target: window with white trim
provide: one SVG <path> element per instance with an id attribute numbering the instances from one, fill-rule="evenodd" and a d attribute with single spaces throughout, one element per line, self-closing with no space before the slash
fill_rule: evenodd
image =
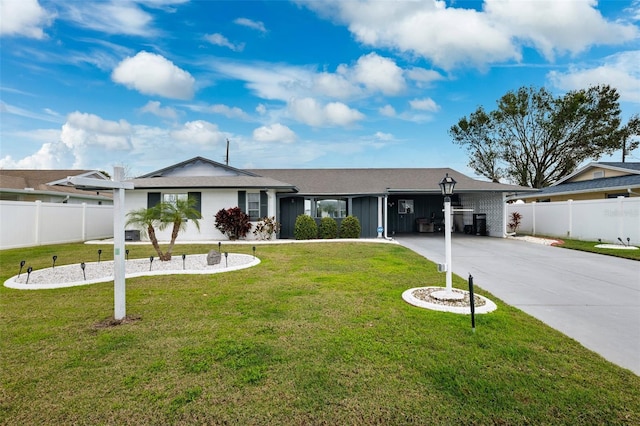
<path id="1" fill-rule="evenodd" d="M 260 193 L 246 193 L 247 199 L 246 198 L 247 209 L 247 213 L 250 217 L 250 219 L 260 219 Z"/>

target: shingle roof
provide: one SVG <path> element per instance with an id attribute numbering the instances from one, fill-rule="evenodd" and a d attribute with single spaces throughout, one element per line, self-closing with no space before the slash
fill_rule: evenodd
<path id="1" fill-rule="evenodd" d="M 291 182 L 295 184 L 301 194 L 324 195 L 383 194 L 391 192 L 425 192 L 440 193 L 439 182 L 447 173 L 457 181 L 455 191 L 472 192 L 479 192 L 492 191 L 496 192 L 515 191 L 530 191 L 530 188 L 520 186 L 481 181 L 470 178 L 450 168 L 368 168 L 366 169 L 254 169 L 248 170 L 258 175 L 270 177 L 280 181 Z"/>
<path id="2" fill-rule="evenodd" d="M 295 191 L 295 186 L 291 184 L 279 181 L 269 177 L 255 176 L 243 175 L 245 176 L 215 176 L 165 177 L 139 178 L 131 180 L 134 184 L 136 189 L 155 188 L 245 188 L 268 189 L 275 189 Z"/>
<path id="3" fill-rule="evenodd" d="M 640 171 L 640 162 L 598 162 L 600 163 L 596 163 L 596 165 L 603 165 L 617 168 L 622 169 L 624 169 L 636 171 Z"/>
<path id="4" fill-rule="evenodd" d="M 559 185 L 547 187 L 534 194 L 537 197 L 548 195 L 555 195 L 567 193 L 594 192 L 606 190 L 617 191 L 624 190 L 625 192 L 627 188 L 636 188 L 640 186 L 640 175 L 628 175 L 616 177 L 604 178 L 565 183 Z"/>
<path id="5" fill-rule="evenodd" d="M 96 195 L 95 191 L 89 191 L 77 189 L 72 186 L 56 185 L 50 184 L 59 181 L 64 181 L 67 177 L 91 174 L 95 174 L 96 170 L 75 170 L 71 169 L 55 170 L 14 169 L 0 169 L 0 189 L 13 192 L 20 192 L 31 188 L 35 191 L 48 192 L 57 192 L 67 194 L 89 195 L 94 196 Z M 100 194 L 111 199 L 111 193 Z"/>

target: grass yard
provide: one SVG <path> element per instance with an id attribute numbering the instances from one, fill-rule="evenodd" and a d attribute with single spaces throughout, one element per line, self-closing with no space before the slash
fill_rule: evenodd
<path id="1" fill-rule="evenodd" d="M 563 244 L 559 246 L 564 248 L 584 251 L 613 256 L 635 260 L 640 260 L 640 250 L 626 250 L 622 249 L 600 248 L 594 247 L 597 245 L 602 243 L 594 242 L 577 240 L 563 239 Z M 638 246 L 638 242 L 632 242 L 632 245 Z"/>
<path id="2" fill-rule="evenodd" d="M 140 277 L 127 280 L 127 312 L 131 320 L 113 327 L 108 321 L 113 315 L 113 283 L 44 291 L 0 290 L 0 425 L 83 424 L 331 425 L 528 424 L 640 425 L 640 377 L 616 366 L 526 314 L 477 289 L 499 305 L 494 313 L 476 316 L 476 334 L 472 333 L 468 316 L 424 310 L 404 303 L 400 294 L 408 288 L 444 284 L 445 275 L 437 273 L 435 265 L 409 250 L 393 244 L 336 243 L 257 246 L 262 263 L 250 269 L 214 275 Z M 15 275 L 23 258 L 36 269 L 51 266 L 51 256 L 58 255 L 57 264 L 97 261 L 96 249 L 103 248 L 103 260 L 111 259 L 112 246 L 64 245 L 0 251 L 1 281 Z M 131 258 L 153 255 L 150 246 L 131 246 Z M 178 246 L 174 254 L 207 252 L 205 246 Z M 223 250 L 251 253 L 251 246 L 225 246 Z M 466 288 L 466 281 L 454 276 L 454 286 Z"/>

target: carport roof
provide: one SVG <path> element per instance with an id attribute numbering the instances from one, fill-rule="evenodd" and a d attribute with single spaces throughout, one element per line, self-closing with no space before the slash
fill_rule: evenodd
<path id="1" fill-rule="evenodd" d="M 294 184 L 301 195 L 355 195 L 359 194 L 378 195 L 393 193 L 429 193 L 440 194 L 439 182 L 447 173 L 457 181 L 455 193 L 484 192 L 512 192 L 535 191 L 531 188 L 477 180 L 468 177 L 450 168 L 364 168 L 362 169 L 251 169 L 247 171 L 255 174 Z"/>

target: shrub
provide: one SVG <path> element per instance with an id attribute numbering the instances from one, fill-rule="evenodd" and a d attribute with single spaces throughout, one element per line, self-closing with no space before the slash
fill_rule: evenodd
<path id="1" fill-rule="evenodd" d="M 256 223 L 256 227 L 253 233 L 258 239 L 264 240 L 265 239 L 270 241 L 274 234 L 276 234 L 280 231 L 281 225 L 280 223 L 276 221 L 275 217 L 263 217 L 260 222 Z"/>
<path id="2" fill-rule="evenodd" d="M 313 239 L 317 238 L 318 228 L 316 223 L 314 219 L 307 215 L 302 214 L 297 217 L 295 222 L 294 235 L 296 240 Z"/>
<path id="3" fill-rule="evenodd" d="M 358 218 L 354 216 L 347 216 L 342 222 L 340 228 L 340 238 L 360 238 L 361 228 Z"/>
<path id="4" fill-rule="evenodd" d="M 508 227 L 510 228 L 511 232 L 515 233 L 517 232 L 517 228 L 520 226 L 521 222 L 522 216 L 519 212 L 515 211 L 510 214 L 510 223 L 508 223 Z"/>
<path id="5" fill-rule="evenodd" d="M 331 217 L 323 217 L 320 222 L 319 229 L 319 238 L 326 239 L 332 239 L 337 238 L 338 230 L 338 226 L 336 220 Z"/>
<path id="6" fill-rule="evenodd" d="M 252 226 L 249 216 L 238 207 L 235 207 L 227 209 L 222 209 L 215 214 L 215 227 L 221 232 L 227 236 L 231 241 L 239 238 L 244 238 L 250 230 Z"/>

